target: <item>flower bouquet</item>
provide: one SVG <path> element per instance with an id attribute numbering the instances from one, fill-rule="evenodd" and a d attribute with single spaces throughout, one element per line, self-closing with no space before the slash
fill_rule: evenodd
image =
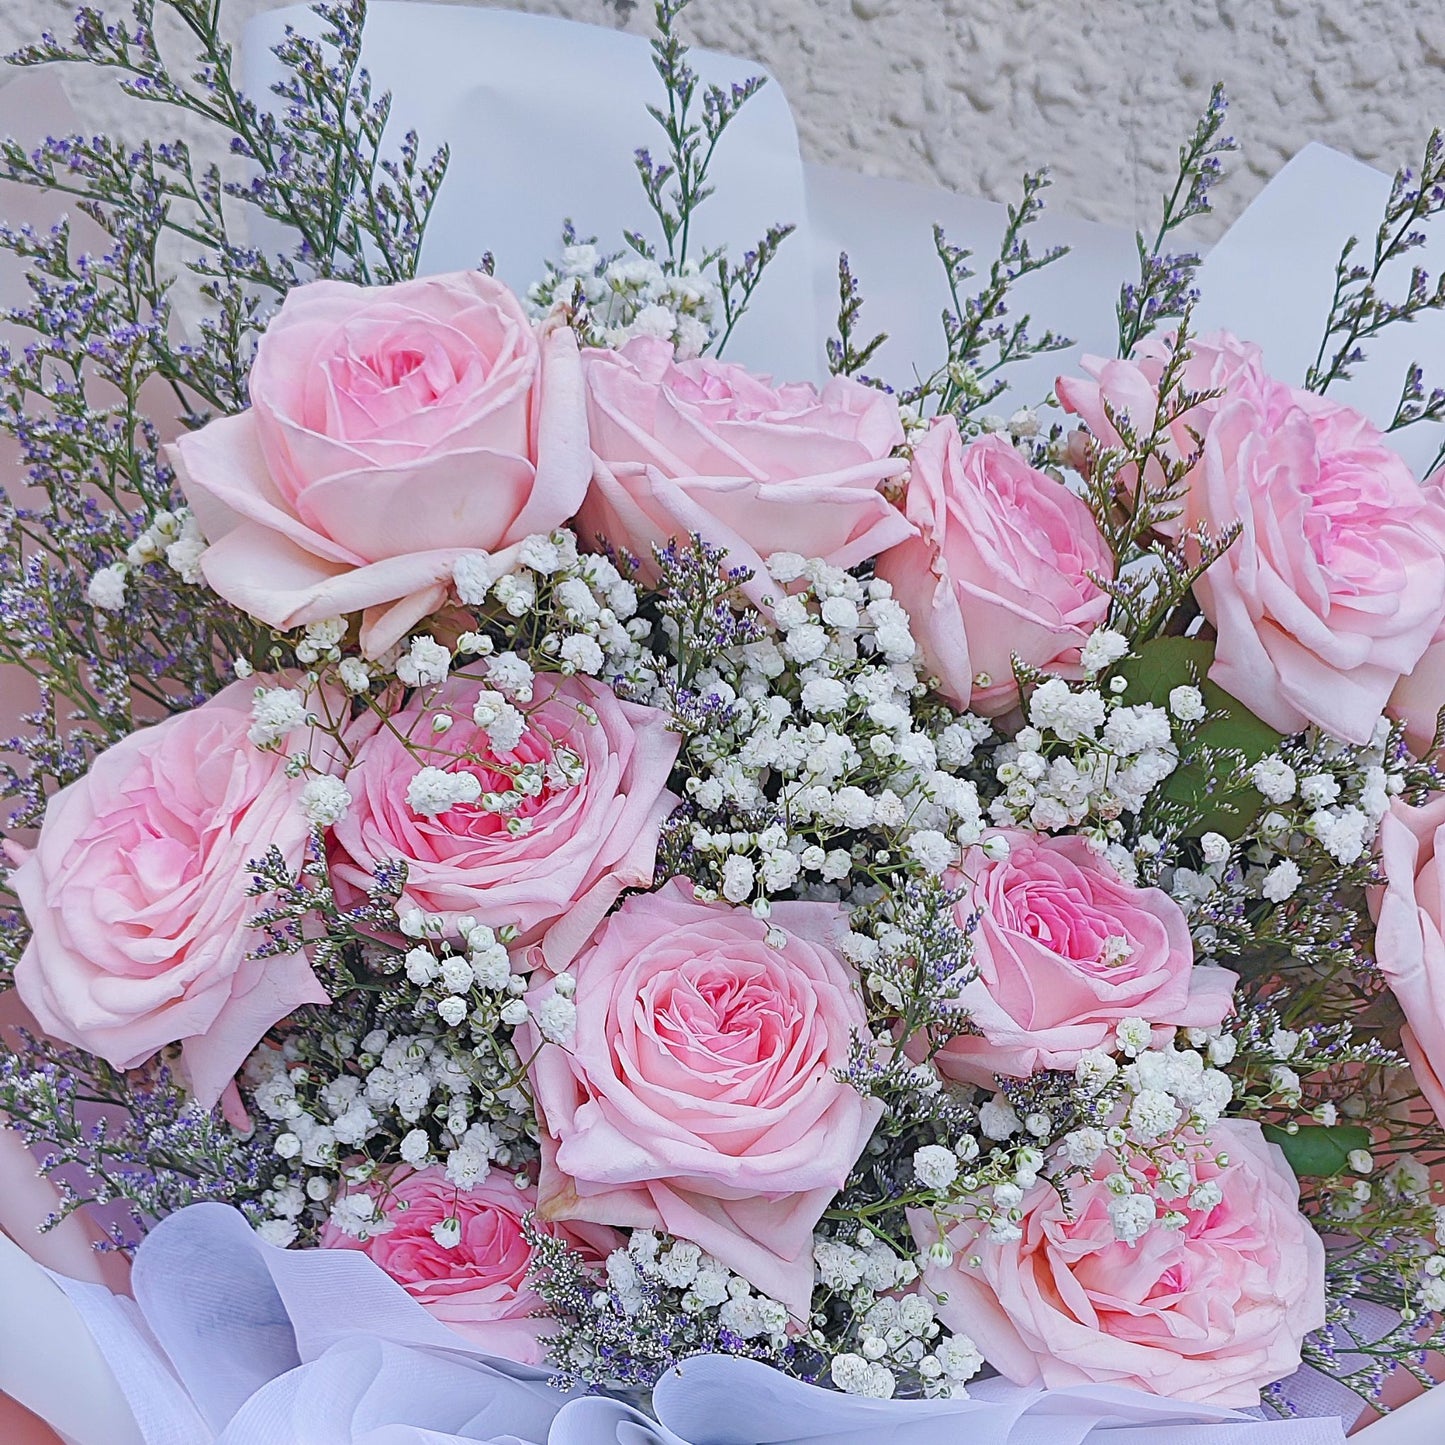
<path id="1" fill-rule="evenodd" d="M 235 170 L 200 163 L 187 145 L 71 135 L 0 149 L 0 180 L 75 199 L 76 221 L 0 229 L 29 286 L 0 357 L 0 426 L 19 450 L 0 518 L 0 659 L 39 683 L 3 771 L 10 818 L 0 1093 L 8 1205 L 53 1188 L 44 1235 L 0 1242 L 0 1384 L 20 1396 L 43 1370 L 70 1375 L 69 1399 L 31 1394 L 67 1438 L 113 1442 L 521 1441 L 536 1445 L 1086 1439 L 1324 1445 L 1402 1378 L 1432 1384 L 1428 1352 L 1444 1344 L 1445 888 L 1445 499 L 1437 461 L 1416 478 L 1393 434 L 1445 420 L 1445 395 L 1412 366 L 1387 427 L 1334 398 L 1380 332 L 1445 304 L 1445 286 L 1396 270 L 1445 203 L 1445 141 L 1397 178 L 1373 246 L 1347 246 L 1308 374 L 1277 378 L 1249 339 L 1193 328 L 1197 255 L 1171 250 L 1231 151 L 1218 90 L 1180 153 L 1179 180 L 1117 301 L 1115 354 L 1084 357 L 1025 405 L 1009 377 L 1071 343 L 1017 312 L 1017 285 L 1062 255 L 1035 238 L 1047 177 L 1030 176 L 989 261 L 935 234 L 949 296 L 936 357 L 884 379 L 846 256 L 824 383 L 778 381 L 723 358 L 792 230 L 778 223 L 740 254 L 697 240 L 716 152 L 762 82 L 703 83 L 662 0 L 652 52 L 659 147 L 636 155 L 645 225 L 608 244 L 572 228 L 521 293 L 480 266 L 435 275 L 419 264 L 448 157 L 396 136 L 360 62 L 364 3 L 324 3 L 275 47 L 282 76 L 264 106 L 242 92 L 214 0 L 140 0 L 121 21 L 87 10 L 13 59 L 113 68 L 127 91 L 227 134 Z M 188 63 L 156 39 L 157 9 L 187 33 Z M 100 1245 L 68 1265 L 46 1249 L 66 1237 Z"/>

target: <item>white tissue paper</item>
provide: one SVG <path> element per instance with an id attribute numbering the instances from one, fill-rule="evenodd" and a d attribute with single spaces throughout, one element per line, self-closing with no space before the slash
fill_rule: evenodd
<path id="1" fill-rule="evenodd" d="M 275 1250 L 259 1241 L 235 1212 L 205 1204 L 175 1215 L 150 1234 L 136 1261 L 134 1302 L 94 1283 L 52 1276 L 0 1236 L 0 1388 L 22 1399 L 77 1445 L 431 1445 L 460 1440 L 512 1445 L 1024 1445 L 1336 1445 L 1344 1436 L 1338 1415 L 1279 1422 L 1102 1387 L 1044 1393 L 987 1380 L 961 1402 L 875 1401 L 826 1392 L 747 1361 L 708 1357 L 691 1360 L 656 1389 L 657 1422 L 622 1401 L 559 1395 L 534 1371 L 478 1355 L 358 1253 Z M 557 250 L 563 218 L 612 247 L 626 228 L 649 228 L 631 153 L 659 137 L 643 106 L 659 89 L 644 40 L 604 29 L 499 11 L 379 0 L 371 8 L 364 58 L 379 90 L 394 92 L 394 125 L 419 130 L 424 153 L 446 140 L 453 156 L 422 259 L 427 272 L 468 267 L 489 249 L 502 279 L 523 289 Z M 702 210 L 702 241 L 744 251 L 775 221 L 797 222 L 737 335 L 733 358 L 782 378 L 819 378 L 836 304 L 837 251 L 848 250 L 865 295 L 864 330 L 890 333 L 871 369 L 903 385 L 940 359 L 944 279 L 932 249 L 935 220 L 986 269 L 1004 225 L 1004 207 L 939 190 L 804 164 L 784 95 L 774 82 L 744 109 L 717 153 L 717 197 Z M 1390 180 L 1345 156 L 1311 145 L 1279 174 L 1205 260 L 1195 330 L 1224 326 L 1261 345 L 1273 373 L 1297 383 L 1316 352 L 1340 245 L 1353 232 L 1369 250 Z M 1073 253 L 1020 287 L 1019 306 L 1076 338 L 1075 348 L 1019 365 L 1000 407 L 1038 402 L 1081 352 L 1113 353 L 1115 295 L 1136 264 L 1131 235 L 1049 212 L 1036 228 L 1034 246 L 1069 243 Z M 1370 361 L 1340 395 L 1387 424 L 1407 360 L 1445 350 L 1445 316 L 1375 342 Z M 1445 1391 L 1435 1391 L 1360 1435 L 1367 1445 L 1399 1445 L 1445 1437 Z M 278 73 L 269 51 L 285 25 L 314 23 L 303 8 L 263 13 L 246 27 L 243 73 L 258 98 Z M 697 51 L 692 58 L 704 80 L 727 84 L 760 71 L 754 63 Z M 1434 455 L 1439 429 L 1417 427 L 1391 438 L 1417 467 Z M 1437 240 L 1420 258 L 1440 268 L 1445 244 Z"/>

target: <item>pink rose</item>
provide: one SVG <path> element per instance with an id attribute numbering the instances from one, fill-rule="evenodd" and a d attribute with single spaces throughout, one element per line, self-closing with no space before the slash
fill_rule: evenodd
<path id="1" fill-rule="evenodd" d="M 908 534 L 909 526 L 879 492 L 878 485 L 904 468 L 891 454 L 904 438 L 896 403 L 890 395 L 839 376 L 819 390 L 802 383 L 777 386 L 734 365 L 706 359 L 674 363 L 670 343 L 639 337 L 618 351 L 589 351 L 583 356 L 593 457 L 593 484 L 578 519 L 578 534 L 589 547 L 600 537 L 634 554 L 653 577 L 652 547 L 695 534 L 727 551 L 731 565 L 749 568 L 756 575 L 743 589 L 755 603 L 777 588 L 765 576 L 764 558 L 788 550 L 846 568 L 867 561 Z"/>
<path id="2" fill-rule="evenodd" d="M 574 1034 L 568 1046 L 518 1036 L 524 1058 L 536 1050 L 531 1083 L 543 1130 L 539 1211 L 544 1218 L 660 1229 L 697 1244 L 801 1319 L 807 1316 L 813 1279 L 812 1230 L 861 1153 L 882 1110 L 834 1075 L 847 1066 L 853 1034 L 867 1032 L 866 1016 L 853 973 L 833 949 L 845 920 L 836 905 L 808 902 L 775 903 L 769 924 L 744 909 L 696 902 L 686 881 L 677 878 L 653 895 L 632 897 L 606 921 L 569 968 L 576 981 Z M 528 995 L 535 1012 L 554 992 L 550 981 Z"/>
<path id="3" fill-rule="evenodd" d="M 1215 1027 L 1232 1011 L 1235 975 L 1226 969 L 1194 965 L 1192 942 L 1184 912 L 1164 891 L 1128 884 L 1080 838 L 1007 831 L 1010 853 L 1003 862 L 990 862 L 981 848 L 970 849 L 950 887 L 974 880 L 957 909 L 960 924 L 977 915 L 972 957 L 979 973 L 959 995 L 970 1022 L 980 1033 L 954 1037 L 934 1059 L 938 1069 L 948 1078 L 988 1085 L 996 1074 L 1022 1079 L 1042 1069 L 1072 1070 L 1086 1051 L 1108 1045 L 1120 1020 L 1141 1016 L 1155 1026 L 1155 1042 L 1164 1045 L 1177 1027 Z"/>
<path id="4" fill-rule="evenodd" d="M 876 569 L 909 613 L 915 635 L 944 695 L 956 706 L 993 715 L 1008 710 L 1018 699 L 1011 658 L 1016 654 L 1028 664 L 1078 678 L 1078 650 L 1108 613 L 1109 598 L 1087 574 L 1113 575 L 1114 560 L 1086 504 L 1059 483 L 1035 470 L 1002 438 L 990 435 L 965 445 L 951 416 L 935 424 L 915 449 L 904 510 L 917 532 L 882 555 Z"/>
<path id="5" fill-rule="evenodd" d="M 1430 645 L 1414 668 L 1400 678 L 1391 695 L 1387 711 L 1390 716 L 1405 722 L 1405 739 L 1418 756 L 1423 756 L 1433 741 L 1439 713 L 1445 705 L 1445 622 L 1443 620 Z M 1424 483 L 1425 492 L 1434 499 L 1445 498 L 1445 470 L 1437 472 Z"/>
<path id="6" fill-rule="evenodd" d="M 1059 377 L 1055 393 L 1064 409 L 1081 417 L 1101 448 L 1120 447 L 1121 439 L 1108 414 L 1127 416 L 1135 433 L 1146 437 L 1152 431 L 1158 407 L 1158 389 L 1172 350 L 1173 337 L 1148 337 L 1136 346 L 1129 360 L 1085 355 L 1079 363 L 1091 379 Z M 1257 394 L 1267 383 L 1260 348 L 1222 331 L 1191 339 L 1182 377 L 1183 388 L 1195 392 L 1219 392 L 1181 414 L 1170 424 L 1164 452 L 1174 461 L 1197 453 L 1200 438 L 1222 405 L 1238 390 Z M 1163 469 L 1157 456 L 1146 462 L 1146 484 L 1156 489 L 1163 485 Z M 1125 467 L 1117 477 L 1126 497 L 1132 496 L 1137 480 L 1137 468 Z M 1177 516 L 1157 529 L 1170 537 L 1179 535 L 1179 520 Z"/>
<path id="7" fill-rule="evenodd" d="M 1396 798 L 1381 823 L 1379 838 L 1380 866 L 1386 883 L 1369 891 L 1370 912 L 1376 922 L 1375 959 L 1406 1017 L 1401 1042 L 1421 1091 L 1440 1119 L 1445 1122 L 1445 982 L 1445 877 L 1440 868 L 1445 859 L 1445 794 L 1436 794 L 1425 806 L 1416 808 Z"/>
<path id="8" fill-rule="evenodd" d="M 367 655 L 379 655 L 445 599 L 455 562 L 467 551 L 495 552 L 566 523 L 583 499 L 587 477 L 586 425 L 575 339 L 565 327 L 539 336 L 508 289 L 480 272 L 459 272 L 374 289 L 325 280 L 291 290 L 261 341 L 250 377 L 251 410 L 213 421 L 168 449 L 183 489 L 212 545 L 200 562 L 207 581 L 227 600 L 282 630 L 364 610 L 362 642 Z"/>
<path id="9" fill-rule="evenodd" d="M 1194 586 L 1202 610 L 1219 634 L 1210 678 L 1278 730 L 1292 734 L 1312 724 L 1350 743 L 1366 744 L 1399 679 L 1417 666 L 1445 617 L 1445 501 L 1437 489 L 1424 491 L 1372 423 L 1349 409 L 1271 382 L 1262 393 L 1237 395 L 1209 424 L 1201 463 L 1186 500 L 1184 525 L 1220 531 L 1239 520 L 1243 533 Z"/>
<path id="10" fill-rule="evenodd" d="M 471 1189 L 459 1189 L 439 1167 L 417 1171 L 399 1170 L 389 1177 L 384 1191 L 372 1188 L 389 1227 L 360 1241 L 328 1223 L 321 1237 L 322 1248 L 360 1249 L 430 1313 L 488 1353 L 530 1365 L 542 1364 L 547 1356 L 542 1343 L 551 1325 L 535 1317 L 543 1303 L 527 1279 L 533 1252 L 523 1236 L 523 1217 L 537 1206 L 535 1187 L 518 1188 L 514 1175 L 494 1168 Z M 577 1230 L 544 1225 L 598 1265 L 623 1241 L 609 1230 L 583 1225 Z M 431 1231 L 448 1219 L 460 1223 L 460 1240 L 450 1247 L 439 1244 Z"/>
<path id="11" fill-rule="evenodd" d="M 1260 1389 L 1298 1369 L 1303 1337 L 1325 1323 L 1324 1245 L 1298 1208 L 1299 1185 L 1278 1150 L 1252 1121 L 1223 1120 L 1212 1127 L 1208 1144 L 1192 1151 L 1195 1177 L 1215 1184 L 1223 1197 L 1213 1208 L 1194 1208 L 1187 1197 L 1173 1202 L 1188 1218 L 1178 1230 L 1155 1225 L 1134 1244 L 1118 1241 L 1108 1212 L 1107 1157 L 1093 1175 L 1059 1193 L 1051 1182 L 1041 1181 L 1024 1197 L 1020 1238 L 1002 1243 L 977 1219 L 960 1220 L 946 1231 L 955 1263 L 925 1268 L 925 1283 L 948 1297 L 937 1313 L 946 1325 L 971 1335 L 990 1364 L 1015 1383 L 1057 1388 L 1089 1383 L 1114 1384 L 1188 1401 L 1238 1408 L 1258 1404 Z M 914 1210 L 909 1215 L 920 1249 L 939 1238 L 932 1214 Z M 1134 1167 L 1150 1189 L 1157 1175 L 1154 1165 L 1140 1157 Z"/>
<path id="12" fill-rule="evenodd" d="M 516 926 L 521 946 L 538 941 L 550 928 L 546 953 L 578 947 L 626 888 L 651 885 L 661 824 L 679 801 L 665 786 L 681 741 L 661 711 L 621 701 L 607 686 L 583 677 L 563 679 L 543 674 L 536 678 L 533 701 L 525 706 L 526 728 L 515 749 L 496 756 L 484 730 L 459 724 L 438 740 L 405 744 L 399 734 L 430 740 L 425 720 L 440 709 L 463 719 L 472 712 L 480 686 L 455 676 L 425 702 L 417 694 L 383 727 L 364 717 L 349 739 L 355 754 L 346 780 L 354 803 L 333 831 L 332 878 L 344 896 L 359 896 L 369 888 L 376 865 L 398 859 L 406 864 L 405 904 L 454 922 L 466 914 L 495 929 Z M 512 792 L 520 766 L 539 764 L 546 774 L 538 790 L 505 815 L 477 803 L 459 803 L 436 817 L 419 816 L 408 805 L 408 785 L 424 765 L 473 773 L 485 792 Z M 575 759 L 576 783 L 558 777 L 553 769 Z M 524 830 L 514 835 L 507 819 L 520 819 Z"/>
<path id="13" fill-rule="evenodd" d="M 14 974 L 17 990 L 44 1030 L 123 1068 L 135 1067 L 167 1045 L 180 1040 L 194 1094 L 206 1107 L 214 1104 L 248 1053 L 273 1024 L 303 1004 L 330 1001 L 300 952 L 259 959 L 249 956 L 263 939 L 247 925 L 263 904 L 247 896 L 251 863 L 274 847 L 293 869 L 304 857 L 310 828 L 298 799 L 307 779 L 286 776 L 286 750 L 262 752 L 247 740 L 255 682 L 233 684 L 203 705 L 128 736 L 96 758 L 87 774 L 50 798 L 37 846 L 9 878 L 34 932 Z"/>

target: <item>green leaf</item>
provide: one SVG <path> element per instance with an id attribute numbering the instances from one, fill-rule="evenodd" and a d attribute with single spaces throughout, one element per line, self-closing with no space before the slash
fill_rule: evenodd
<path id="1" fill-rule="evenodd" d="M 1281 1126 L 1264 1124 L 1263 1132 L 1267 1140 L 1278 1145 L 1297 1176 L 1323 1177 L 1342 1173 L 1348 1166 L 1348 1155 L 1355 1150 L 1369 1150 L 1372 1135 L 1367 1127 L 1352 1125 L 1302 1125 L 1293 1135 Z"/>
<path id="2" fill-rule="evenodd" d="M 1206 677 L 1214 657 L 1214 642 L 1201 638 L 1163 637 L 1146 643 L 1137 653 L 1125 659 L 1115 671 L 1130 682 L 1124 700 L 1132 704 L 1151 702 L 1166 708 L 1171 689 L 1192 684 L 1200 687 L 1210 719 L 1197 728 L 1196 739 L 1216 749 L 1230 749 L 1251 763 L 1276 750 L 1284 737 Z M 1200 765 L 1185 765 L 1172 774 L 1161 787 L 1165 797 L 1193 808 L 1198 815 L 1197 832 L 1216 832 L 1233 840 L 1243 835 L 1264 806 L 1262 797 L 1249 785 L 1225 789 L 1214 787 Z"/>

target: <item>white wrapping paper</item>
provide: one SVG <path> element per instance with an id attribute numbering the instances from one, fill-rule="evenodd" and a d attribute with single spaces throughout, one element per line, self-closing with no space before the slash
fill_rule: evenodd
<path id="1" fill-rule="evenodd" d="M 663 1378 L 654 1395 L 660 1425 L 622 1402 L 562 1396 L 539 1371 L 484 1356 L 430 1316 L 362 1254 L 349 1251 L 285 1251 L 263 1244 L 236 1211 L 212 1204 L 193 1206 L 163 1221 L 145 1240 L 136 1258 L 134 1304 L 94 1284 L 57 1278 L 73 1307 L 74 1349 L 63 1331 L 49 1333 L 33 1361 L 64 1359 L 74 1394 L 90 1393 L 90 1340 L 127 1400 L 141 1445 L 436 1445 L 457 1440 L 516 1445 L 942 1445 L 1215 1445 L 1339 1445 L 1344 1435 L 1338 1418 L 1266 1423 L 1223 1408 L 1182 1404 L 1106 1386 L 1047 1392 L 990 1380 L 960 1401 L 878 1401 L 853 1397 L 792 1381 L 759 1362 L 699 1356 Z M 77 1445 L 115 1445 L 124 1438 L 107 1425 L 72 1432 Z"/>
<path id="2" fill-rule="evenodd" d="M 624 228 L 658 239 L 632 160 L 638 146 L 662 160 L 662 132 L 643 107 L 664 98 L 646 44 L 640 37 L 547 17 L 420 3 L 375 3 L 370 8 L 363 55 L 378 91 L 391 90 L 393 135 L 415 128 L 426 156 L 444 141 L 451 147 L 451 164 L 427 233 L 422 262 L 429 273 L 471 267 L 490 249 L 500 278 L 519 290 L 540 277 L 545 259 L 559 253 L 562 222 L 571 217 L 583 235 L 597 234 L 604 249 L 621 249 Z M 780 86 L 770 82 L 744 106 L 717 150 L 713 173 L 718 196 L 700 209 L 695 237 L 704 248 L 725 243 L 737 258 L 775 222 L 806 222 L 804 182 L 795 128 Z M 787 377 L 816 371 L 822 333 L 813 312 L 810 247 L 797 237 L 786 242 L 770 268 L 766 289 L 787 304 L 761 308 L 739 328 L 733 359 Z M 246 88 L 260 99 L 281 72 L 269 50 L 289 23 L 300 30 L 316 23 L 303 6 L 263 13 L 248 25 L 243 51 Z M 690 57 L 703 82 L 729 86 L 763 71 L 754 63 L 698 50 Z"/>
<path id="3" fill-rule="evenodd" d="M 474 1355 L 359 1255 L 269 1251 L 230 1212 L 207 1205 L 166 1222 L 143 1250 L 132 1303 L 98 1283 L 52 1277 L 0 1235 L 0 1388 L 31 1406 L 76 1445 L 272 1445 L 284 1441 L 411 1445 L 467 1439 L 554 1445 L 1018 1445 L 1325 1445 L 1343 1438 L 1336 1418 L 1268 1423 L 1110 1390 L 1032 1393 L 990 1381 L 964 1403 L 873 1402 L 823 1392 L 738 1360 L 693 1360 L 658 1389 L 659 1425 L 619 1401 L 560 1398 L 533 1373 Z M 380 1 L 373 6 L 365 58 L 381 88 L 395 92 L 397 125 L 419 129 L 424 149 L 446 139 L 454 157 L 423 260 L 430 272 L 469 266 L 490 248 L 504 280 L 525 287 L 555 248 L 563 217 L 614 246 L 624 227 L 649 228 L 630 153 L 659 139 L 641 104 L 657 85 L 644 41 L 614 32 L 500 11 Z M 775 83 L 747 106 L 718 153 L 718 199 L 703 210 L 702 238 L 741 251 L 777 219 L 797 222 L 733 347 L 734 358 L 783 377 L 819 377 L 836 299 L 836 252 L 847 248 L 865 288 L 864 330 L 891 334 L 873 369 L 903 384 L 940 357 L 938 314 L 946 298 L 929 228 L 936 219 L 987 266 L 1003 224 L 1003 207 L 950 193 L 803 164 L 785 99 Z M 1315 145 L 1288 165 L 1205 261 L 1197 327 L 1226 326 L 1261 344 L 1275 373 L 1297 382 L 1315 353 L 1339 246 L 1352 231 L 1370 243 L 1389 178 Z M 1038 227 L 1035 245 L 1072 244 L 1072 256 L 1023 284 L 1019 303 L 1079 340 L 1075 350 L 1016 367 L 1007 404 L 1036 401 L 1080 351 L 1113 352 L 1113 297 L 1135 263 L 1130 235 L 1052 214 Z M 1445 318 L 1435 317 L 1373 345 L 1371 364 L 1339 395 L 1387 422 L 1406 360 L 1445 352 Z M 1366 1445 L 1423 1445 L 1445 1438 L 1445 1391 L 1435 1391 L 1363 1433 Z M 247 28 L 247 87 L 260 93 L 276 72 L 268 51 L 285 23 L 310 23 L 303 9 L 266 13 Z M 725 84 L 759 71 L 752 62 L 695 52 L 702 77 Z M 1418 466 L 1439 440 L 1417 427 L 1396 440 Z"/>

